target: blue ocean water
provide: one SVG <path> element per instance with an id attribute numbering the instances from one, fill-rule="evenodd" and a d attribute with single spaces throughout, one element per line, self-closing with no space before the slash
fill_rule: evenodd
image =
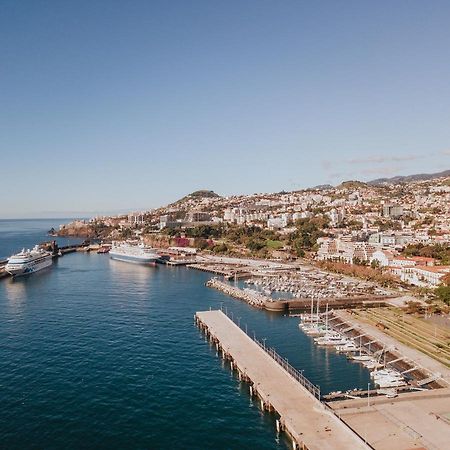
<path id="1" fill-rule="evenodd" d="M 250 400 L 247 384 L 239 382 L 194 325 L 193 316 L 196 311 L 223 306 L 259 337 L 263 338 L 325 391 L 367 386 L 369 379 L 368 371 L 329 350 L 316 347 L 298 328 L 298 319 L 262 312 L 204 286 L 209 274 L 181 267 L 144 267 L 112 260 L 106 255 L 75 253 L 59 258 L 52 268 L 26 278 L 0 280 L 0 449 L 69 449 L 98 448 L 151 449 L 284 449 L 289 447 L 284 437 L 276 434 L 273 415 L 261 412 L 257 403 Z M 22 247 L 19 229 L 23 222 L 16 225 L 15 241 L 8 244 L 12 248 Z M 38 227 L 37 223 L 24 226 L 24 237 L 30 228 Z M 0 243 L 5 238 L 0 227 Z"/>
<path id="2" fill-rule="evenodd" d="M 18 220 L 6 219 L 0 219 L 0 260 L 4 259 L 19 251 L 23 248 L 31 248 L 37 243 L 55 240 L 61 246 L 82 242 L 84 240 L 79 238 L 53 237 L 48 235 L 48 231 L 53 227 L 58 230 L 60 224 L 69 222 L 73 219 L 35 219 L 31 220 L 27 219 Z"/>

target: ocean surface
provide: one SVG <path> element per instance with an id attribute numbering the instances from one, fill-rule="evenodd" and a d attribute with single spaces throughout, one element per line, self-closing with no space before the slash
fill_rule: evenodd
<path id="1" fill-rule="evenodd" d="M 106 255 L 75 253 L 60 257 L 51 268 L 25 278 L 0 280 L 0 449 L 287 449 L 290 445 L 283 435 L 277 435 L 273 415 L 261 412 L 257 403 L 250 399 L 247 384 L 239 382 L 193 324 L 195 311 L 224 307 L 259 337 L 267 339 L 266 344 L 274 347 L 313 382 L 320 385 L 323 392 L 366 387 L 370 379 L 368 371 L 332 351 L 316 347 L 310 338 L 299 331 L 297 319 L 259 311 L 204 286 L 210 275 L 181 267 L 145 267 L 112 260 Z M 0 221 L 0 248 L 5 254 L 46 239 L 45 232 L 60 221 L 15 221 Z"/>
<path id="2" fill-rule="evenodd" d="M 61 237 L 53 237 L 47 234 L 52 227 L 58 229 L 60 224 L 72 221 L 74 219 L 35 219 L 31 220 L 27 219 L 18 220 L 4 219 L 0 219 L 0 261 L 24 249 L 32 248 L 37 243 L 56 240 L 59 246 L 64 246 L 81 242 L 85 239 Z"/>

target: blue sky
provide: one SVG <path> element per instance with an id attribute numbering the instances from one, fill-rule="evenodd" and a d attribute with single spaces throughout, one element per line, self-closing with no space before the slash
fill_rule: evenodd
<path id="1" fill-rule="evenodd" d="M 86 1 L 2 0 L 0 4 L 0 174 L 3 189 L 0 198 L 0 217 L 66 216 L 149 208 L 168 203 L 196 189 L 212 189 L 223 195 L 288 190 L 351 179 L 367 180 L 383 176 L 450 169 L 450 2 L 441 1 L 345 1 L 188 1 Z"/>

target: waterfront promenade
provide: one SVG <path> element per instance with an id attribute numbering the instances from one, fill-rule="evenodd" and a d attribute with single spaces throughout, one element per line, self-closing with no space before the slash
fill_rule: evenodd
<path id="1" fill-rule="evenodd" d="M 319 401 L 315 387 L 299 374 L 290 372 L 290 366 L 284 366 L 276 360 L 275 355 L 270 353 L 248 335 L 222 312 L 216 311 L 197 312 L 195 317 L 198 325 L 211 339 L 221 351 L 225 358 L 229 359 L 232 367 L 237 369 L 239 378 L 250 382 L 250 392 L 259 396 L 263 408 L 277 413 L 280 417 L 277 423 L 279 427 L 288 433 L 292 439 L 294 448 L 346 450 L 351 449 L 365 449 L 369 448 L 358 435 L 353 432 Z"/>

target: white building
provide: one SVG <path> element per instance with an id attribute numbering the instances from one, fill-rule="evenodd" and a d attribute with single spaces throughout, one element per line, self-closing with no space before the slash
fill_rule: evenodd
<path id="1" fill-rule="evenodd" d="M 364 261 L 370 261 L 376 249 L 376 247 L 366 242 L 354 242 L 341 239 L 327 238 L 321 238 L 317 240 L 320 245 L 317 255 L 317 259 L 322 260 L 328 260 L 344 262 L 352 265 L 355 260 Z"/>
<path id="2" fill-rule="evenodd" d="M 440 285 L 446 274 L 450 272 L 450 266 L 409 266 L 407 267 L 391 267 L 390 271 L 394 274 L 400 277 L 401 280 L 413 285 L 423 287 L 436 287 Z"/>

